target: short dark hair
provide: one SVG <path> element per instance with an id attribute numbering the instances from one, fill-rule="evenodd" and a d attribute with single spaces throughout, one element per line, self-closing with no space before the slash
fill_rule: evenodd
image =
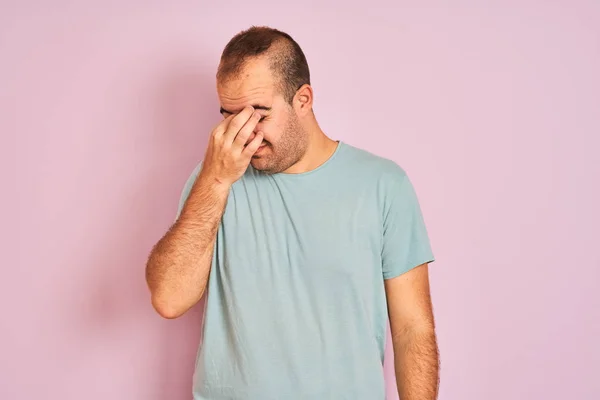
<path id="1" fill-rule="evenodd" d="M 230 40 L 223 50 L 217 74 L 218 81 L 238 76 L 249 59 L 263 55 L 268 57 L 271 70 L 278 81 L 279 89 L 288 103 L 291 103 L 296 92 L 303 84 L 310 84 L 310 74 L 306 57 L 298 44 L 289 34 L 273 28 L 262 26 L 254 26 L 237 34 Z"/>

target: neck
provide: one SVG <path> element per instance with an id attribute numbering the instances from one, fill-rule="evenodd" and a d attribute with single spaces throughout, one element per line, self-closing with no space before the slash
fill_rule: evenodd
<path id="1" fill-rule="evenodd" d="M 304 129 L 308 137 L 308 143 L 306 151 L 301 159 L 292 166 L 283 172 L 291 174 L 298 174 L 308 172 L 318 167 L 327 161 L 333 154 L 338 146 L 338 142 L 330 139 L 322 130 L 313 116 L 309 122 L 305 124 Z"/>

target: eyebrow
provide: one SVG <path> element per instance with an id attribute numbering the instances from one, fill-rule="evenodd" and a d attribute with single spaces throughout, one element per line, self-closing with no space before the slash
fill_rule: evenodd
<path id="1" fill-rule="evenodd" d="M 264 106 L 260 105 L 252 105 L 252 107 L 256 110 L 258 110 L 271 111 L 271 107 Z M 222 107 L 220 109 L 220 114 L 226 113 L 229 114 L 234 114 L 236 113 L 227 110 Z"/>

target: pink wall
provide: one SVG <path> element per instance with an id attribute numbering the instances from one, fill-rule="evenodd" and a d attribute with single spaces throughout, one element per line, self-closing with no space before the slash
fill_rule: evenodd
<path id="1" fill-rule="evenodd" d="M 297 10 L 262 0 L 242 4 L 192 1 L 150 2 L 89 2 L 85 5 L 31 5 L 16 1 L 0 3 L 0 107 L 4 181 L 2 216 L 4 222 L 0 333 L 0 398 L 8 400 L 44 399 L 133 400 L 189 399 L 199 326 L 197 310 L 178 321 L 164 321 L 151 310 L 143 272 L 146 254 L 173 219 L 181 185 L 203 152 L 208 129 L 219 119 L 213 77 L 220 50 L 232 34 L 252 24 L 270 24 L 293 33 L 306 51 L 313 74 L 317 115 L 328 134 L 398 161 L 411 174 L 420 197 L 438 261 L 431 272 L 443 367 L 441 400 L 597 399 L 599 391 L 600 339 L 600 256 L 598 251 L 600 190 L 600 4 L 596 1 L 412 1 L 318 6 L 296 3 Z M 393 369 L 388 361 L 389 399 L 394 399 Z"/>

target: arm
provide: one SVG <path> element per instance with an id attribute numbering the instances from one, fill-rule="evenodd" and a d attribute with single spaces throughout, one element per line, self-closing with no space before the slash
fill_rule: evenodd
<path id="1" fill-rule="evenodd" d="M 165 318 L 175 318 L 180 316 L 200 300 L 206 288 L 211 264 L 218 226 L 224 211 L 230 187 L 214 181 L 201 173 L 194 185 L 178 219 L 168 232 L 160 239 L 151 252 L 146 269 L 146 279 L 152 295 L 152 303 L 157 312 Z"/>
<path id="2" fill-rule="evenodd" d="M 439 388 L 439 355 L 435 332 L 435 327 L 430 295 L 428 271 L 428 264 L 423 264 L 399 276 L 385 281 L 385 285 L 394 353 L 394 361 L 398 392 L 401 400 L 436 400 Z"/>
<path id="3" fill-rule="evenodd" d="M 213 131 L 210 137 L 201 171 L 193 185 L 177 220 L 169 230 L 156 244 L 152 250 L 146 265 L 146 280 L 151 293 L 152 304 L 158 313 L 165 318 L 176 318 L 182 315 L 200 300 L 205 291 L 210 271 L 217 232 L 226 204 L 231 185 L 242 176 L 263 139 L 262 132 L 253 134 L 261 115 L 256 113 L 252 107 L 247 107 L 238 114 L 232 115 L 221 122 Z"/>

